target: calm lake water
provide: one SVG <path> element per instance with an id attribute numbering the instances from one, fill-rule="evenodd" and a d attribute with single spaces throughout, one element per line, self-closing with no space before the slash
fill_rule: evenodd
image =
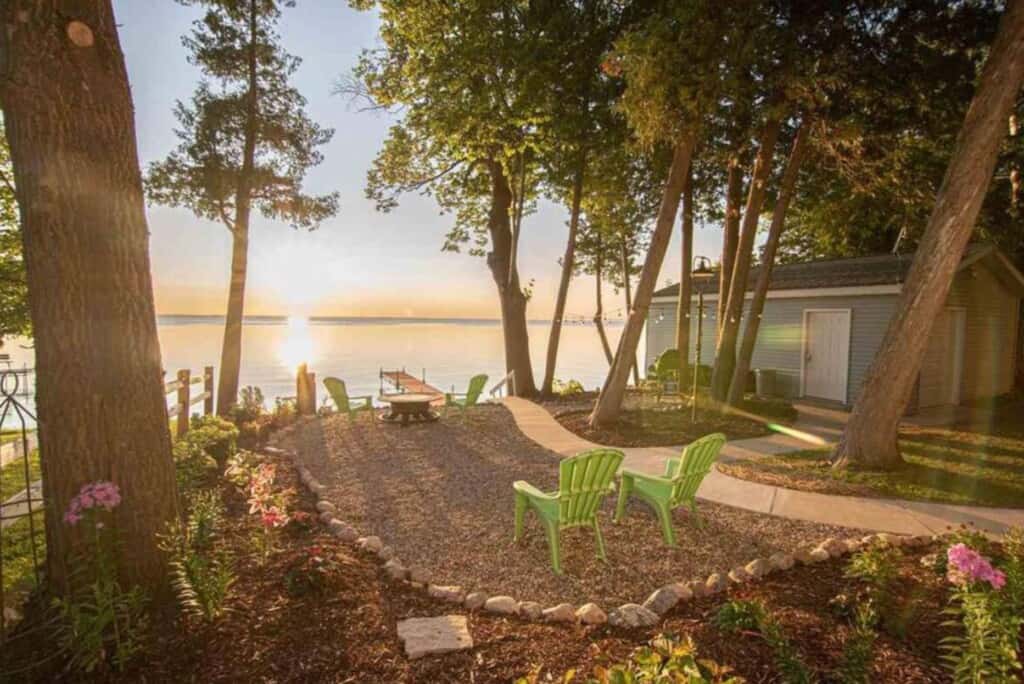
<path id="1" fill-rule="evenodd" d="M 376 394 L 380 388 L 379 369 L 402 369 L 418 377 L 425 372 L 427 382 L 443 390 L 464 391 L 469 378 L 480 371 L 489 375 L 488 390 L 505 375 L 501 322 L 490 320 L 364 318 L 296 319 L 248 317 L 243 330 L 241 385 L 259 386 L 270 404 L 275 396 L 295 395 L 295 368 L 304 361 L 318 378 L 318 402 L 323 398 L 322 378 L 332 375 L 345 379 L 351 394 Z M 206 365 L 218 366 L 223 328 L 220 317 L 162 316 L 159 320 L 159 332 L 165 368 L 170 380 L 178 369 L 189 368 L 196 374 Z M 599 388 L 608 369 L 594 325 L 574 323 L 563 327 L 556 377 L 565 380 L 571 378 L 581 381 L 587 389 Z M 536 383 L 541 382 L 550 322 L 534 321 L 528 327 Z M 23 341 L 10 341 L 4 348 L 15 367 L 33 363 L 31 350 L 22 349 Z M 605 326 L 614 349 L 622 328 L 621 321 L 609 321 Z"/>

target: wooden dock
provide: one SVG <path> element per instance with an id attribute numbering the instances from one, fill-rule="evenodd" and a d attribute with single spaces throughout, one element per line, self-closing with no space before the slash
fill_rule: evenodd
<path id="1" fill-rule="evenodd" d="M 432 400 L 432 404 L 443 403 L 445 392 L 427 383 L 424 376 L 418 378 L 410 374 L 403 369 L 399 370 L 386 370 L 380 369 L 381 393 L 384 394 L 384 383 L 386 382 L 398 392 L 431 394 L 436 395 L 436 399 Z"/>

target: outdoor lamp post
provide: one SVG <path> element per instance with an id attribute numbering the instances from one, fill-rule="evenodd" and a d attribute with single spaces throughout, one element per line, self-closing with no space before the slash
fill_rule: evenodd
<path id="1" fill-rule="evenodd" d="M 705 310 L 704 299 L 704 284 L 714 273 L 711 260 L 707 257 L 695 256 L 691 276 L 698 291 L 697 318 L 697 324 L 695 344 L 695 356 L 694 369 L 691 393 L 691 422 L 696 422 L 697 390 L 701 359 L 702 325 Z"/>

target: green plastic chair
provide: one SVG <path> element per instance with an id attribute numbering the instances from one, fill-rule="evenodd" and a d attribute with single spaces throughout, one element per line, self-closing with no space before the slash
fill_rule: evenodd
<path id="1" fill-rule="evenodd" d="M 662 353 L 648 369 L 647 376 L 643 384 L 645 389 L 656 394 L 657 399 L 659 402 L 662 394 L 667 393 L 673 388 L 677 391 L 680 385 L 681 360 L 677 349 L 669 348 Z"/>
<path id="2" fill-rule="evenodd" d="M 628 498 L 634 494 L 651 505 L 659 517 L 665 541 L 671 547 L 677 546 L 670 512 L 680 505 L 687 505 L 698 525 L 702 525 L 696 509 L 696 493 L 701 483 L 710 470 L 726 441 L 725 434 L 715 433 L 703 437 L 689 444 L 683 451 L 681 458 L 668 459 L 664 476 L 655 476 L 627 469 L 622 470 L 622 483 L 616 507 L 615 522 L 619 522 L 623 519 Z"/>
<path id="3" fill-rule="evenodd" d="M 515 494 L 515 542 L 522 538 L 525 514 L 528 508 L 533 508 L 545 527 L 549 546 L 552 567 L 556 574 L 562 575 L 559 544 L 560 530 L 571 527 L 588 526 L 593 527 L 598 549 L 598 558 L 605 560 L 605 548 L 597 518 L 597 512 L 604 497 L 614 490 L 614 476 L 624 457 L 620 450 L 600 448 L 586 451 L 562 460 L 559 469 L 559 491 L 545 494 L 523 480 L 512 483 Z"/>
<path id="4" fill-rule="evenodd" d="M 482 394 L 488 379 L 487 374 L 479 374 L 471 378 L 466 394 L 456 393 L 445 393 L 445 413 L 451 407 L 457 407 L 464 416 L 466 409 L 477 404 L 479 399 Z"/>
<path id="5" fill-rule="evenodd" d="M 337 407 L 339 413 L 346 413 L 353 422 L 359 412 L 366 411 L 373 417 L 372 396 L 348 396 L 345 382 L 335 377 L 327 377 L 322 381 Z"/>

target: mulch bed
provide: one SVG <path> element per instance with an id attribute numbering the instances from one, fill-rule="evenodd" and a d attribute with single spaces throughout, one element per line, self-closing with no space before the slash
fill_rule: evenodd
<path id="1" fill-rule="evenodd" d="M 355 525 L 363 534 L 379 536 L 407 566 L 422 568 L 433 583 L 553 605 L 567 600 L 578 605 L 593 600 L 607 609 L 628 602 L 642 602 L 653 590 L 672 582 L 703 578 L 712 572 L 722 572 L 777 551 L 787 551 L 834 536 L 862 534 L 848 529 L 784 519 L 705 502 L 698 506 L 705 525 L 699 529 L 682 509 L 674 513 L 679 549 L 665 547 L 656 518 L 642 503 L 632 500 L 624 523 L 612 524 L 615 496 L 606 497 L 600 518 L 608 552 L 608 563 L 598 560 L 591 530 L 571 529 L 562 534 L 563 577 L 551 572 L 546 535 L 533 513 L 528 513 L 525 540 L 513 544 L 514 500 L 512 482 L 523 479 L 546 491 L 557 489 L 559 455 L 541 447 L 521 434 L 505 407 L 483 406 L 469 412 L 465 420 L 457 418 L 405 428 L 372 424 L 365 417 L 353 423 L 343 416 L 307 422 L 282 443 L 297 450 L 299 459 L 328 490 L 327 496 L 338 508 L 338 517 Z"/>
<path id="2" fill-rule="evenodd" d="M 258 527 L 240 494 L 227 484 L 221 489 L 228 508 L 225 536 L 237 561 L 238 578 L 228 602 L 229 611 L 212 625 L 191 621 L 184 623 L 170 611 L 154 623 L 151 645 L 125 674 L 74 677 L 61 673 L 59 662 L 51 659 L 38 669 L 12 674 L 27 663 L 53 656 L 54 647 L 29 616 L 20 636 L 0 649 L 0 681 L 230 682 L 505 683 L 535 671 L 543 682 L 572 668 L 583 674 L 628 656 L 632 650 L 662 632 L 692 636 L 701 655 L 727 665 L 750 682 L 781 682 L 769 649 L 758 634 L 724 634 L 711 624 L 711 617 L 727 599 L 763 600 L 807 664 L 828 681 L 839 661 L 849 628 L 827 606 L 837 593 L 854 593 L 856 586 L 842 576 L 843 560 L 795 568 L 725 594 L 688 601 L 670 612 L 663 624 L 646 630 L 536 623 L 478 613 L 469 614 L 469 627 L 476 645 L 469 651 L 408 661 L 396 636 L 395 622 L 404 618 L 467 612 L 386 578 L 377 559 L 323 533 L 318 525 L 289 526 L 281 533 L 277 550 L 265 564 L 255 563 L 249 539 Z M 901 639 L 883 634 L 876 647 L 871 682 L 942 682 L 950 679 L 937 665 L 939 639 L 946 634 L 937 611 L 946 603 L 943 580 L 917 562 L 925 550 L 907 551 L 897 596 L 914 596 L 919 603 Z M 295 597 L 288 594 L 283 577 L 312 544 L 319 546 L 339 563 L 324 592 Z M 314 514 L 314 499 L 300 487 L 290 462 L 280 460 L 278 484 L 298 490 L 292 509 Z"/>
<path id="3" fill-rule="evenodd" d="M 596 393 L 589 392 L 565 397 L 547 397 L 539 401 L 563 427 L 583 438 L 599 444 L 624 447 L 673 446 L 685 444 L 710 433 L 722 432 L 730 439 L 741 439 L 763 436 L 772 433 L 765 423 L 740 416 L 706 408 L 699 402 L 695 422 L 689 409 L 673 397 L 664 398 L 660 403 L 654 397 L 635 392 L 628 392 L 620 418 L 613 424 L 596 428 L 589 426 L 589 417 L 597 397 Z"/>

